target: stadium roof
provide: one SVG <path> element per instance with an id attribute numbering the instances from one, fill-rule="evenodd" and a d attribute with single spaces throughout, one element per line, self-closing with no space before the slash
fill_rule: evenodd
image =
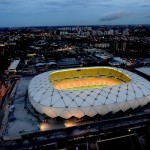
<path id="1" fill-rule="evenodd" d="M 119 71 L 125 74 L 131 78 L 131 81 L 120 85 L 107 87 L 103 88 L 88 89 L 82 90 L 59 90 L 55 89 L 49 79 L 50 74 L 52 73 L 51 71 L 43 73 L 34 77 L 30 83 L 28 92 L 30 101 L 33 106 L 36 110 L 42 114 L 45 114 L 53 118 L 59 116 L 63 118 L 69 118 L 73 116 L 80 118 L 86 115 L 92 117 L 97 114 L 104 115 L 110 112 L 114 113 L 120 110 L 125 111 L 131 108 L 133 109 L 139 106 L 142 106 L 146 104 L 150 101 L 150 82 L 138 75 L 123 69 L 119 68 L 113 68 L 114 69 Z M 103 68 L 111 68 L 113 67 L 88 67 L 91 68 L 96 68 L 94 69 Z M 76 70 L 80 68 L 70 69 L 68 70 Z M 87 68 L 81 68 L 84 69 L 89 69 Z"/>

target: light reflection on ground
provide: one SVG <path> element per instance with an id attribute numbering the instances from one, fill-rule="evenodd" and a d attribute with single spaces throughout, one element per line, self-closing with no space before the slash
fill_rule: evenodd
<path id="1" fill-rule="evenodd" d="M 76 122 L 72 121 L 67 121 L 64 123 L 65 127 L 69 127 L 76 126 L 78 124 Z"/>
<path id="2" fill-rule="evenodd" d="M 51 127 L 49 123 L 42 122 L 39 126 L 40 131 L 44 131 L 52 129 L 51 128 Z"/>

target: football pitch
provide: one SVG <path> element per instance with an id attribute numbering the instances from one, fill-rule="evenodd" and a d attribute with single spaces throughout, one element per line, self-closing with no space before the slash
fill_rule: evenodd
<path id="1" fill-rule="evenodd" d="M 107 85 L 90 85 L 92 86 L 88 85 L 90 86 L 83 86 L 70 88 L 66 89 L 67 90 L 84 90 L 89 89 L 102 88 L 107 87 Z"/>

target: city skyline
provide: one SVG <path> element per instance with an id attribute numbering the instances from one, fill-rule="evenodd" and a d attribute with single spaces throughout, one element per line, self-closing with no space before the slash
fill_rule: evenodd
<path id="1" fill-rule="evenodd" d="M 48 1 L 50 0 L 35 0 L 34 2 L 29 0 L 24 1 L 16 0 L 0 0 L 0 11 L 1 9 L 0 18 L 1 20 L 0 27 L 20 27 L 37 26 L 41 26 L 72 25 L 102 25 L 125 24 L 150 24 L 150 1 L 148 0 L 138 1 L 140 0 L 132 0 L 128 1 L 122 0 L 100 0 L 102 1 L 96 0 L 54 0 Z"/>

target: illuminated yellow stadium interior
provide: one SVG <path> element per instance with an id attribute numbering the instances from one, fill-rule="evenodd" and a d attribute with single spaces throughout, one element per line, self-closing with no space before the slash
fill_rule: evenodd
<path id="1" fill-rule="evenodd" d="M 78 90 L 94 88 L 101 88 L 110 86 L 114 86 L 129 82 L 132 79 L 125 74 L 115 69 L 111 68 L 107 68 L 103 67 L 104 68 L 91 68 L 73 69 L 63 70 L 54 72 L 50 74 L 50 81 L 55 89 L 62 90 Z"/>

